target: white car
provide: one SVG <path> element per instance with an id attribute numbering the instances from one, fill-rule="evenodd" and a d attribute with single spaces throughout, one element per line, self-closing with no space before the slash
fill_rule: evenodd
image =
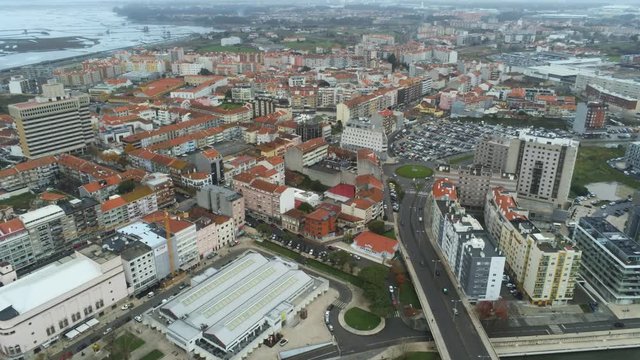
<path id="1" fill-rule="evenodd" d="M 138 316 L 134 317 L 134 320 L 137 322 L 141 323 L 142 322 L 142 318 L 141 316 Z"/>
<path id="2" fill-rule="evenodd" d="M 112 328 L 110 327 L 106 329 L 103 333 L 103 335 L 105 335 L 109 334 L 112 330 Z"/>
<path id="3" fill-rule="evenodd" d="M 389 292 L 392 293 L 394 292 L 394 287 L 391 285 L 389 285 Z"/>

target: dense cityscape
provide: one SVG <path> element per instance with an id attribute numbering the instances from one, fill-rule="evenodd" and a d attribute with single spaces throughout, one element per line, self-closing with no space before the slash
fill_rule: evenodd
<path id="1" fill-rule="evenodd" d="M 640 102 L 640 7 L 637 3 L 442 1 L 333 1 L 300 3 L 284 1 L 206 3 L 62 1 L 37 2 L 39 9 L 16 3 L 6 5 L 7 22 L 0 26 L 0 358 L 13 360 L 42 359 L 150 360 L 331 359 L 459 360 L 476 359 L 630 359 L 640 357 Z"/>

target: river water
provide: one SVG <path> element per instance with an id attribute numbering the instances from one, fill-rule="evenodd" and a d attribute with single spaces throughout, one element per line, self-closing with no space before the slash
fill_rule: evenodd
<path id="1" fill-rule="evenodd" d="M 123 4 L 117 1 L 81 0 L 38 0 L 18 1 L 2 0 L 0 14 L 0 51 L 0 70 L 20 66 L 102 51 L 162 41 L 168 30 L 173 38 L 180 37 L 195 33 L 207 33 L 215 29 L 198 26 L 168 26 L 148 24 L 148 32 L 143 32 L 144 24 L 134 24 L 113 12 L 114 7 Z M 3 39 L 32 39 L 36 37 L 40 39 L 78 36 L 97 40 L 97 44 L 85 48 L 49 51 L 36 51 L 8 54 L 13 49 L 3 44 Z"/>

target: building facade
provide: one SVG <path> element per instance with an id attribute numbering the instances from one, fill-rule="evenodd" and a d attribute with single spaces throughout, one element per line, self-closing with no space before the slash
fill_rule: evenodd
<path id="1" fill-rule="evenodd" d="M 43 94 L 34 101 L 9 105 L 9 112 L 15 120 L 23 153 L 29 158 L 36 158 L 70 152 L 83 152 L 89 144 L 93 143 L 93 133 L 89 108 L 89 96 L 85 94 L 69 94 L 65 92 L 62 84 L 51 83 L 43 85 Z"/>

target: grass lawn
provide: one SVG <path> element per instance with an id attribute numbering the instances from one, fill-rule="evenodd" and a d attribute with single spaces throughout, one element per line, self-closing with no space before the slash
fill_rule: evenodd
<path id="1" fill-rule="evenodd" d="M 371 330 L 380 324 L 380 317 L 367 311 L 357 307 L 355 307 L 346 311 L 344 318 L 346 323 L 353 328 L 357 330 Z"/>
<path id="2" fill-rule="evenodd" d="M 156 349 L 150 352 L 141 358 L 140 360 L 156 360 L 160 359 L 164 357 L 164 354 L 160 351 Z"/>
<path id="3" fill-rule="evenodd" d="M 224 103 L 220 105 L 221 108 L 225 110 L 230 110 L 242 107 L 243 105 L 244 104 L 236 103 Z"/>
<path id="4" fill-rule="evenodd" d="M 421 309 L 421 305 L 415 290 L 411 282 L 406 281 L 400 286 L 400 291 L 399 298 L 401 303 L 407 305 L 412 303 L 413 308 L 417 309 Z"/>
<path id="5" fill-rule="evenodd" d="M 572 185 L 583 186 L 595 182 L 609 182 L 616 181 L 622 183 L 635 189 L 640 188 L 640 181 L 635 180 L 619 171 L 612 168 L 606 163 L 607 160 L 618 157 L 624 156 L 626 150 L 617 148 L 591 147 L 580 146 L 578 153 L 572 181 Z"/>
<path id="6" fill-rule="evenodd" d="M 32 200 L 36 198 L 36 196 L 30 192 L 28 192 L 23 194 L 17 195 L 10 198 L 4 200 L 0 200 L 0 205 L 7 205 L 11 206 L 15 208 L 24 209 L 29 209 Z"/>
<path id="7" fill-rule="evenodd" d="M 406 354 L 396 358 L 393 360 L 440 360 L 438 353 L 432 352 L 408 352 Z"/>
<path id="8" fill-rule="evenodd" d="M 449 163 L 450 165 L 454 165 L 462 163 L 473 159 L 474 155 L 473 153 L 469 154 L 466 154 L 460 155 L 456 157 L 449 159 Z"/>
<path id="9" fill-rule="evenodd" d="M 407 178 L 425 178 L 433 174 L 433 170 L 425 166 L 419 165 L 405 165 L 396 169 L 395 173 L 400 176 Z"/>
<path id="10" fill-rule="evenodd" d="M 258 52 L 258 49 L 248 46 L 239 45 L 231 46 L 211 45 L 206 46 L 202 46 L 197 49 L 198 52 L 236 52 L 238 53 L 243 52 L 247 53 L 248 52 Z"/>
<path id="11" fill-rule="evenodd" d="M 111 346 L 109 360 L 119 360 L 124 358 L 123 354 L 126 350 L 130 353 L 145 344 L 145 341 L 136 336 L 129 332 L 125 332 L 124 334 L 117 338 L 115 340 Z"/>
<path id="12" fill-rule="evenodd" d="M 343 280 L 359 287 L 363 287 L 363 281 L 358 277 L 335 268 L 329 265 L 313 259 L 309 259 L 305 258 L 305 264 L 310 267 L 320 272 L 322 272 Z M 261 242 L 256 242 L 256 244 L 263 247 L 295 260 L 301 259 L 301 255 L 296 252 L 289 249 L 268 241 L 263 241 Z"/>

